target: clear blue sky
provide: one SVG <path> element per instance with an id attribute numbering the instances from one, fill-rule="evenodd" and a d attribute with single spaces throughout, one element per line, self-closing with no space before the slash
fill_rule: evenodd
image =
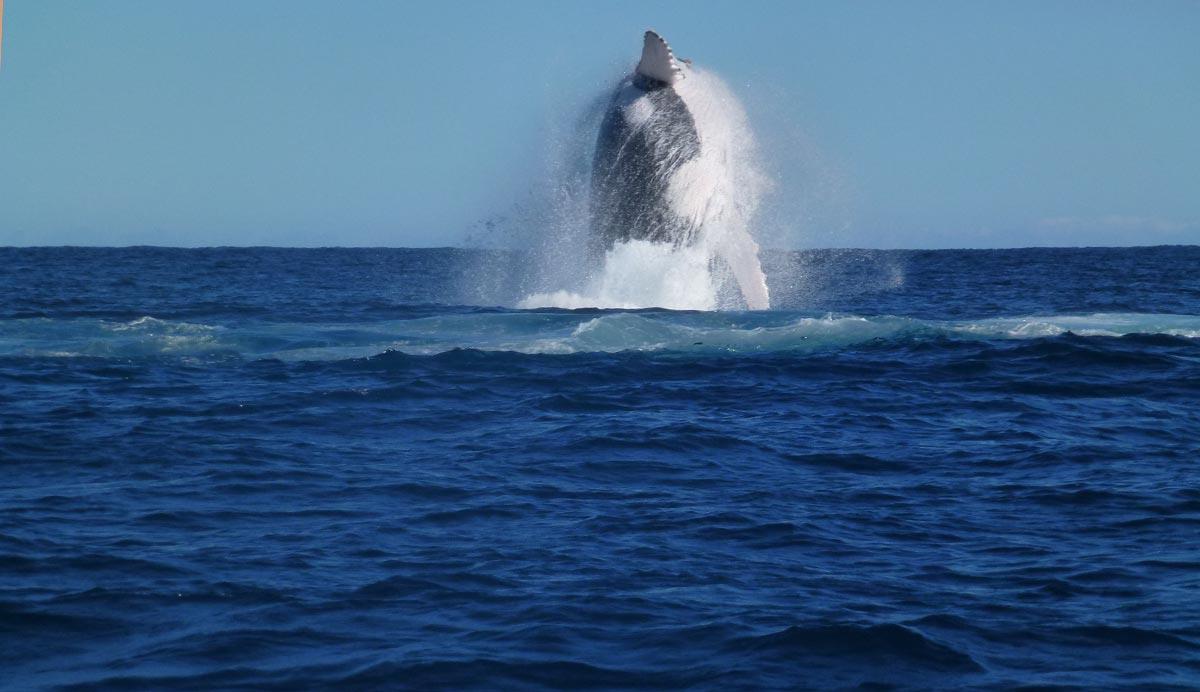
<path id="1" fill-rule="evenodd" d="M 679 53 L 721 74 L 744 99 L 779 185 L 762 227 L 770 245 L 888 247 L 995 247 L 1029 245 L 1200 243 L 1200 1 L 865 2 L 430 2 L 302 0 L 7 0 L 0 85 L 0 244 L 317 245 L 454 245 L 480 219 L 504 213 L 537 185 L 549 133 L 636 58 L 644 28 L 660 29 Z"/>

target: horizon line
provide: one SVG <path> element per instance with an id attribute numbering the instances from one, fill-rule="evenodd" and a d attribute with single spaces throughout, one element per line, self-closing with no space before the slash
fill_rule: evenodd
<path id="1" fill-rule="evenodd" d="M 140 244 L 118 245 L 58 244 L 54 245 L 0 245 L 0 250 L 94 249 L 101 250 L 134 249 L 185 250 L 246 250 L 267 249 L 290 250 L 428 250 L 529 252 L 531 248 L 452 246 L 322 245 L 158 245 Z M 1200 242 L 1194 243 L 1164 243 L 1140 245 L 1056 245 L 929 247 L 859 247 L 851 246 L 836 247 L 760 248 L 759 253 L 822 251 L 869 251 L 873 252 L 952 251 L 990 251 L 1114 249 L 1200 248 Z"/>

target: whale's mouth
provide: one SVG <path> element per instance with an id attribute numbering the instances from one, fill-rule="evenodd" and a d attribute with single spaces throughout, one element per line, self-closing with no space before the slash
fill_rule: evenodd
<path id="1" fill-rule="evenodd" d="M 683 78 L 683 70 L 681 64 L 675 57 L 672 50 L 666 41 L 656 32 L 652 30 L 647 30 L 644 35 L 644 43 L 641 58 L 635 71 L 636 74 L 649 80 L 669 85 L 673 84 Z"/>

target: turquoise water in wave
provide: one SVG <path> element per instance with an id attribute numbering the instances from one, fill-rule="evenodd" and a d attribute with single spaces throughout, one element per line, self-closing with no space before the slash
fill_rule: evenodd
<path id="1" fill-rule="evenodd" d="M 1200 247 L 1130 249 L 770 253 L 764 258 L 775 310 L 761 313 L 512 309 L 526 294 L 519 253 L 451 250 L 115 249 L 0 249 L 0 688 L 775 688 L 888 685 L 904 688 L 1094 687 L 1195 688 L 1200 673 Z"/>

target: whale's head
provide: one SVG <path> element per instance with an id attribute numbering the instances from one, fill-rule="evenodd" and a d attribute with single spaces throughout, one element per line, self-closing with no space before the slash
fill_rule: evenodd
<path id="1" fill-rule="evenodd" d="M 670 86 L 684 77 L 683 65 L 675 57 L 669 45 L 658 33 L 652 30 L 647 30 L 644 35 L 644 43 L 641 58 L 635 70 L 636 75 L 652 82 L 660 83 Z"/>

